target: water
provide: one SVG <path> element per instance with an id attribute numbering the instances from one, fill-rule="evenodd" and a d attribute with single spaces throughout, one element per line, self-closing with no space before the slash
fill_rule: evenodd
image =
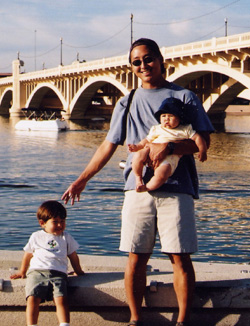
<path id="1" fill-rule="evenodd" d="M 63 133 L 18 132 L 14 130 L 14 120 L 5 119 L 0 117 L 0 137 L 1 141 L 0 154 L 0 250 L 21 250 L 26 243 L 31 233 L 39 228 L 36 218 L 36 210 L 43 201 L 51 199 L 60 200 L 61 196 L 68 186 L 81 172 L 105 136 L 105 131 L 90 130 L 71 124 L 71 130 Z M 212 145 L 208 154 L 209 160 L 205 163 L 197 163 L 200 180 L 200 200 L 195 201 L 196 205 L 196 213 L 199 242 L 199 252 L 193 256 L 194 261 L 237 263 L 249 263 L 250 225 L 249 203 L 250 191 L 249 183 L 250 177 L 250 135 L 230 134 L 212 134 Z M 118 166 L 119 161 L 126 157 L 126 149 L 120 146 L 107 166 L 96 176 L 90 181 L 81 197 L 81 201 L 73 206 L 67 205 L 68 214 L 67 228 L 80 244 L 79 253 L 94 255 L 125 255 L 118 250 L 120 234 L 120 213 L 123 200 L 123 181 L 122 172 Z M 163 257 L 159 249 L 158 240 L 152 257 Z"/>

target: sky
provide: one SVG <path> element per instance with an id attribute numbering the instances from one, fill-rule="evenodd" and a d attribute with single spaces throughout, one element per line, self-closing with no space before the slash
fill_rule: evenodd
<path id="1" fill-rule="evenodd" d="M 155 0 L 74 0 L 0 0 L 0 73 L 11 72 L 12 68 L 12 61 L 19 57 L 24 63 L 21 71 L 26 72 L 56 67 L 62 63 L 67 66 L 77 59 L 89 61 L 102 58 L 123 55 L 128 53 L 131 41 L 143 37 L 154 39 L 160 47 L 165 47 L 210 39 L 214 37 L 220 37 L 250 32 L 250 0 L 244 0 Z"/>

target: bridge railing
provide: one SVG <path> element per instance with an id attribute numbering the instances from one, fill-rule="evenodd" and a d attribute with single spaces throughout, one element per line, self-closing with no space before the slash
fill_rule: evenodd
<path id="1" fill-rule="evenodd" d="M 61 65 L 55 68 L 50 69 L 46 69 L 39 71 L 30 72 L 20 75 L 20 81 L 30 80 L 38 78 L 44 78 L 57 77 L 61 75 L 66 75 L 83 72 L 88 72 L 92 71 L 110 69 L 115 68 L 124 67 L 128 66 L 128 58 L 127 54 L 122 56 L 114 57 L 100 59 L 87 62 L 82 62 L 76 61 L 69 65 L 61 66 Z"/>
<path id="2" fill-rule="evenodd" d="M 218 38 L 213 38 L 208 40 L 190 43 L 169 47 L 162 47 L 161 50 L 165 60 L 179 57 L 195 55 L 200 55 L 204 53 L 208 53 L 215 54 L 220 51 L 225 51 L 243 48 L 250 48 L 250 32 L 241 34 Z M 48 78 L 81 73 L 109 69 L 130 69 L 130 66 L 128 62 L 128 54 L 124 55 L 85 62 L 76 61 L 69 65 L 54 67 L 56 68 L 47 69 L 19 74 L 19 80 L 22 81 L 40 78 Z M 8 85 L 13 83 L 13 77 L 7 77 L 3 78 L 0 78 L 0 86 Z"/>
<path id="3" fill-rule="evenodd" d="M 11 85 L 13 82 L 13 77 L 2 77 L 4 78 L 0 78 L 0 86 L 9 85 Z"/>
<path id="4" fill-rule="evenodd" d="M 189 55 L 199 55 L 203 53 L 212 53 L 220 51 L 226 51 L 236 49 L 243 47 L 248 47 L 249 49 L 250 43 L 250 32 L 241 34 L 224 37 L 218 38 L 213 38 L 209 40 L 202 41 L 180 45 L 169 47 L 165 47 L 161 48 L 162 53 L 165 59 L 169 59 L 175 57 L 181 57 Z"/>
<path id="5" fill-rule="evenodd" d="M 19 74 L 19 80 L 22 81 L 35 79 L 40 78 L 44 78 L 57 77 L 61 75 L 66 75 L 83 72 L 87 72 L 101 70 L 123 67 L 129 67 L 128 59 L 128 55 L 121 55 L 123 56 L 112 57 L 95 60 L 86 62 L 82 62 L 76 61 L 69 65 L 54 67 L 56 68 L 44 69 L 39 71 L 35 71 L 26 73 Z M 6 77 L 0 79 L 0 86 L 7 84 L 12 84 L 13 80 L 13 77 Z"/>

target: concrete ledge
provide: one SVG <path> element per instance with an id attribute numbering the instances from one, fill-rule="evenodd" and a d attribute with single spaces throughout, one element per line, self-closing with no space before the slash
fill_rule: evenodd
<path id="1" fill-rule="evenodd" d="M 126 316 L 128 316 L 128 312 L 124 287 L 124 271 L 126 263 L 126 258 L 122 257 L 90 256 L 84 255 L 80 255 L 81 264 L 86 273 L 84 276 L 77 277 L 73 276 L 69 276 L 69 298 L 72 311 L 99 311 L 103 309 L 107 309 L 111 311 L 115 309 L 124 309 Z M 225 264 L 194 263 L 197 280 L 193 308 L 201 315 L 207 310 L 225 315 L 223 319 L 234 311 L 237 320 L 242 319 L 243 314 L 248 316 L 250 324 L 250 314 L 248 311 L 250 307 L 250 265 Z M 159 310 L 162 313 L 167 311 L 173 317 L 177 310 L 177 304 L 175 295 L 172 284 L 173 276 L 171 263 L 167 260 L 161 259 L 151 259 L 149 262 L 147 276 L 147 288 L 143 304 L 144 310 L 149 311 Z M 25 280 L 10 280 L 10 267 L 19 267 L 23 254 L 22 252 L 0 251 L 1 258 L 0 267 L 0 279 L 3 279 L 3 288 L 0 292 L 0 311 L 18 309 L 23 310 L 26 304 L 24 290 Z M 45 309 L 55 306 L 50 302 L 42 305 Z M 235 325 L 227 322 L 226 326 Z M 237 322 L 237 326 L 242 325 Z M 216 323 L 215 325 L 225 325 Z"/>

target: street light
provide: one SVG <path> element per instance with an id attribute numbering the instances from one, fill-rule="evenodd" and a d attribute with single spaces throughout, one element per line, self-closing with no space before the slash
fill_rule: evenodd
<path id="1" fill-rule="evenodd" d="M 35 29 L 34 34 L 34 66 L 36 72 L 36 32 L 37 32 Z"/>
<path id="2" fill-rule="evenodd" d="M 131 12 L 131 46 L 133 42 L 133 15 Z"/>
<path id="3" fill-rule="evenodd" d="M 62 60 L 62 44 L 63 40 L 61 36 L 60 41 L 60 65 L 63 65 Z"/>

